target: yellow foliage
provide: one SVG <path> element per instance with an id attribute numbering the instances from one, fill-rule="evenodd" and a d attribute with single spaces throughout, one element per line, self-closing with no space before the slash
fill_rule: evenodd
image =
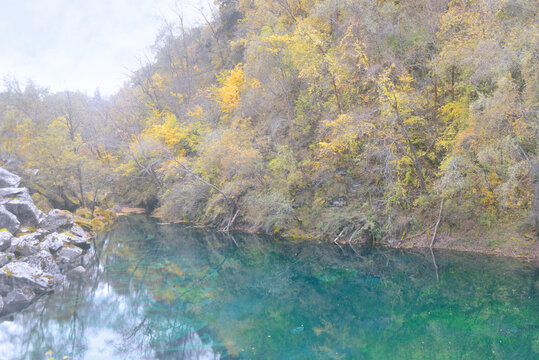
<path id="1" fill-rule="evenodd" d="M 152 75 L 152 82 L 151 82 L 153 90 L 154 89 L 160 91 L 164 90 L 167 86 L 167 84 L 168 80 L 163 76 L 157 72 Z"/>
<path id="2" fill-rule="evenodd" d="M 142 133 L 142 138 L 153 139 L 163 144 L 165 148 L 173 151 L 176 156 L 184 157 L 187 153 L 195 151 L 200 142 L 201 136 L 204 132 L 206 127 L 199 122 L 185 123 L 180 124 L 175 115 L 167 111 L 160 111 L 154 108 L 151 114 L 147 119 L 147 126 Z M 195 114 L 201 116 L 203 114 Z"/>
<path id="3" fill-rule="evenodd" d="M 361 119 L 355 118 L 348 114 L 342 114 L 333 120 L 325 121 L 323 124 L 327 130 L 327 135 L 319 144 L 322 154 L 329 152 L 338 155 L 342 155 L 346 152 L 354 148 L 354 146 L 358 145 L 357 141 L 358 137 L 371 134 L 375 129 L 375 125 Z"/>
<path id="4" fill-rule="evenodd" d="M 172 91 L 169 91 L 170 95 L 176 98 L 177 98 L 179 103 L 183 103 L 184 95 L 180 93 L 176 93 Z"/>
<path id="5" fill-rule="evenodd" d="M 240 101 L 240 94 L 243 88 L 245 81 L 242 64 L 238 64 L 234 69 L 225 71 L 217 78 L 220 85 L 216 90 L 215 93 L 217 100 L 220 104 L 221 110 L 224 113 L 223 118 L 227 119 L 238 106 Z"/>
<path id="6" fill-rule="evenodd" d="M 193 117 L 199 119 L 203 119 L 205 114 L 204 110 L 199 104 L 192 109 L 188 110 L 188 116 Z"/>
<path id="7" fill-rule="evenodd" d="M 272 34 L 264 37 L 263 36 L 261 45 L 259 45 L 258 50 L 259 53 L 267 52 L 271 54 L 281 53 L 285 51 L 293 39 L 289 34 L 280 35 L 276 34 Z"/>

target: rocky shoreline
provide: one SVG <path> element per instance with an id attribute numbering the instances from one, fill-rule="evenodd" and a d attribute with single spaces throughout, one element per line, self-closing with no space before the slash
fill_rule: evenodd
<path id="1" fill-rule="evenodd" d="M 74 222 L 74 216 L 69 212 L 55 209 L 46 214 L 36 207 L 27 189 L 20 186 L 20 177 L 0 167 L 0 318 L 24 309 L 40 297 L 57 289 L 65 282 L 66 276 L 85 273 L 94 256 L 87 232 Z"/>

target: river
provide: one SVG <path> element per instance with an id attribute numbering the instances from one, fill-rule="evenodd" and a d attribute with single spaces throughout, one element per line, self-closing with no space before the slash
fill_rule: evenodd
<path id="1" fill-rule="evenodd" d="M 123 217 L 116 228 L 96 239 L 95 245 L 98 256 L 93 267 L 83 276 L 71 276 L 64 289 L 44 297 L 24 311 L 0 323 L 0 359 L 232 359 L 539 359 L 539 267 L 513 259 L 447 251 L 435 251 L 437 272 L 429 251 L 339 247 L 335 244 L 293 240 L 239 233 L 227 234 L 182 224 L 164 225 L 143 216 Z"/>

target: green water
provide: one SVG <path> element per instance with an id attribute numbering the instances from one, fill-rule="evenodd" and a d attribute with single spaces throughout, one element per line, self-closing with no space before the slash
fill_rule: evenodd
<path id="1" fill-rule="evenodd" d="M 301 242 L 243 234 L 228 236 L 214 231 L 190 228 L 184 225 L 160 225 L 143 217 L 123 218 L 118 228 L 96 241 L 99 260 L 83 279 L 72 278 L 65 289 L 42 299 L 10 321 L 0 322 L 0 359 L 62 359 L 64 355 L 76 359 L 490 359 L 539 359 L 539 269 L 529 264 L 509 259 L 451 252 L 435 252 L 439 281 L 429 252 L 380 249 L 354 249 L 323 243 Z"/>

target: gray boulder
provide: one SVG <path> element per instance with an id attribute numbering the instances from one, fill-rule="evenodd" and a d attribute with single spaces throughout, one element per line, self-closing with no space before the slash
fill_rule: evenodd
<path id="1" fill-rule="evenodd" d="M 40 243 L 40 246 L 42 250 L 44 250 L 48 251 L 53 254 L 57 252 L 63 245 L 63 241 L 59 238 L 59 234 L 57 233 L 53 233 L 46 236 L 45 237 L 44 241 Z"/>
<path id="2" fill-rule="evenodd" d="M 33 255 L 20 259 L 20 260 L 42 270 L 46 274 L 52 275 L 52 279 L 54 286 L 59 286 L 64 282 L 65 278 L 53 256 L 48 251 L 43 250 Z"/>
<path id="3" fill-rule="evenodd" d="M 39 252 L 41 249 L 39 246 L 30 244 L 26 242 L 24 242 L 20 244 L 19 245 L 15 251 L 15 253 L 19 256 L 28 256 L 33 255 Z"/>
<path id="4" fill-rule="evenodd" d="M 88 241 L 88 236 L 86 232 L 80 226 L 76 224 L 74 224 L 69 231 L 77 237 L 84 239 L 84 241 Z"/>
<path id="5" fill-rule="evenodd" d="M 11 246 L 6 249 L 6 252 L 11 253 L 15 253 L 18 247 L 21 242 L 21 239 L 17 237 L 13 237 L 11 240 Z"/>
<path id="6" fill-rule="evenodd" d="M 16 250 L 16 254 L 20 256 L 29 256 L 35 254 L 41 250 L 42 249 L 38 246 L 29 244 L 30 243 L 22 243 Z"/>
<path id="7" fill-rule="evenodd" d="M 13 234 L 15 234 L 18 230 L 20 226 L 20 222 L 15 215 L 10 212 L 1 204 L 0 205 L 0 230 L 4 228 L 6 229 Z"/>
<path id="8" fill-rule="evenodd" d="M 15 289 L 8 293 L 6 297 L 3 299 L 4 303 L 2 314 L 7 314 L 20 311 L 24 309 L 31 304 L 36 297 L 36 295 L 33 290 L 29 287 L 24 287 L 22 288 Z"/>
<path id="9" fill-rule="evenodd" d="M 0 231 L 0 251 L 4 251 L 5 250 L 11 246 L 11 241 L 13 237 L 11 233 L 6 231 Z"/>
<path id="10" fill-rule="evenodd" d="M 18 187 L 21 181 L 20 177 L 2 168 L 0 168 L 0 188 L 14 187 Z"/>
<path id="11" fill-rule="evenodd" d="M 92 245 L 86 240 L 86 236 L 82 237 L 79 237 L 74 234 L 70 232 L 63 232 L 65 233 L 58 234 L 57 237 L 62 241 L 67 244 L 76 246 L 82 249 L 89 249 Z"/>
<path id="12" fill-rule="evenodd" d="M 51 231 L 56 231 L 60 229 L 65 230 L 71 229 L 74 224 L 74 219 L 72 215 L 63 211 L 55 209 L 50 211 L 42 221 L 41 226 L 45 229 Z"/>
<path id="13" fill-rule="evenodd" d="M 66 264 L 73 263 L 78 260 L 80 260 L 83 254 L 83 250 L 81 248 L 74 246 L 63 246 L 56 254 L 56 260 L 61 263 Z"/>
<path id="14" fill-rule="evenodd" d="M 43 250 L 35 254 L 22 259 L 20 260 L 42 270 L 45 274 L 46 273 L 53 275 L 54 283 L 57 284 L 63 280 L 63 276 L 62 276 L 59 268 L 52 255 L 48 252 Z"/>
<path id="15" fill-rule="evenodd" d="M 7 210 L 17 217 L 21 225 L 35 227 L 39 226 L 40 222 L 44 218 L 44 214 L 35 206 L 32 200 L 22 199 L 11 199 L 6 202 L 3 205 Z"/>
<path id="16" fill-rule="evenodd" d="M 37 245 L 44 237 L 44 233 L 37 231 L 29 233 L 19 236 L 18 235 L 19 243 L 24 242 L 25 242 L 29 243 L 33 245 Z"/>
<path id="17" fill-rule="evenodd" d="M 52 290 L 54 284 L 53 281 L 53 275 L 44 272 L 43 270 L 36 266 L 22 261 L 13 261 L 0 268 L 0 295 L 3 296 L 14 289 L 28 287 L 38 294 Z"/>
<path id="18" fill-rule="evenodd" d="M 27 189 L 28 188 L 0 188 L 0 199 L 6 200 L 13 199 L 18 199 L 31 200 L 31 197 Z"/>
<path id="19" fill-rule="evenodd" d="M 11 254 L 4 253 L 0 253 L 0 267 L 2 267 L 10 262 L 12 262 L 11 261 L 13 257 Z"/>
<path id="20" fill-rule="evenodd" d="M 41 250 L 40 243 L 40 239 L 42 238 L 42 234 L 38 232 L 29 234 L 18 237 L 18 241 L 16 246 L 12 246 L 11 248 L 16 247 L 14 252 L 20 255 L 25 256 L 29 256 L 35 254 Z"/>

